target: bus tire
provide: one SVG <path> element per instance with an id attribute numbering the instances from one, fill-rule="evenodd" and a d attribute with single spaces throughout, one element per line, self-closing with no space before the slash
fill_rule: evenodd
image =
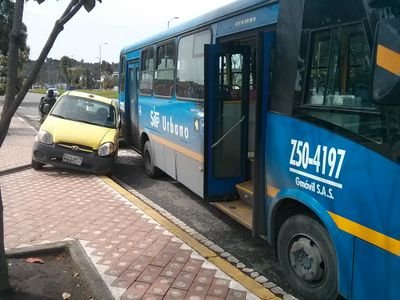
<path id="1" fill-rule="evenodd" d="M 32 159 L 31 164 L 32 168 L 37 171 L 43 169 L 41 168 L 45 165 L 44 164 L 36 161 Z"/>
<path id="2" fill-rule="evenodd" d="M 323 225 L 315 219 L 310 216 L 299 214 L 290 217 L 283 223 L 278 233 L 277 248 L 279 260 L 283 270 L 290 285 L 302 296 L 306 299 L 320 299 L 329 300 L 338 298 L 337 267 L 335 252 L 327 231 Z"/>
<path id="3" fill-rule="evenodd" d="M 154 166 L 154 159 L 152 156 L 151 146 L 150 141 L 146 141 L 144 145 L 143 152 L 143 156 L 145 171 L 148 177 L 152 178 L 156 178 L 161 176 L 162 173 L 160 169 Z"/>

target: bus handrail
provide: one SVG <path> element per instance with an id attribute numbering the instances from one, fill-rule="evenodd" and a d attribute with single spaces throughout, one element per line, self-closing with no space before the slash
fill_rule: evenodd
<path id="1" fill-rule="evenodd" d="M 235 128 L 245 120 L 245 115 L 243 115 L 241 119 L 226 132 L 220 139 L 213 144 L 211 145 L 211 149 L 215 148 L 219 144 L 224 140 L 226 136 L 230 134 Z"/>

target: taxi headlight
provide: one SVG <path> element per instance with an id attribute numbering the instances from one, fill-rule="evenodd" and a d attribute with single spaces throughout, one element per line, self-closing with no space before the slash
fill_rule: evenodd
<path id="1" fill-rule="evenodd" d="M 38 142 L 49 145 L 53 144 L 53 139 L 52 135 L 48 132 L 43 130 L 40 130 L 36 137 L 36 141 L 40 141 Z"/>
<path id="2" fill-rule="evenodd" d="M 101 145 L 98 150 L 98 155 L 101 156 L 106 156 L 111 155 L 114 151 L 114 144 L 110 142 L 108 142 Z"/>

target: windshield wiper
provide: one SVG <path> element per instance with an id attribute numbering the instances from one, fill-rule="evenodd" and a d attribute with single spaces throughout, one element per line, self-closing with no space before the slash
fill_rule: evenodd
<path id="1" fill-rule="evenodd" d="M 71 120 L 71 119 L 61 115 L 55 114 L 51 114 L 51 116 L 54 116 L 62 119 Z"/>
<path id="2" fill-rule="evenodd" d="M 79 122 L 81 122 L 87 124 L 95 125 L 102 126 L 97 123 L 92 122 L 85 120 L 78 119 L 74 119 L 74 121 Z"/>

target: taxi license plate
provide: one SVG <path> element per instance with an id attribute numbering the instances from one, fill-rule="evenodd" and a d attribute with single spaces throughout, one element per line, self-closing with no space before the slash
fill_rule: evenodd
<path id="1" fill-rule="evenodd" d="M 83 158 L 79 156 L 72 155 L 65 153 L 63 155 L 62 161 L 65 163 L 71 164 L 79 166 L 83 163 L 82 162 Z"/>

